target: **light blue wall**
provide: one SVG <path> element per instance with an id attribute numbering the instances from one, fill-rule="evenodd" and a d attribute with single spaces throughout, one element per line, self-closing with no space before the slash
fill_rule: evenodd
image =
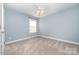
<path id="1" fill-rule="evenodd" d="M 6 38 L 6 42 L 11 41 L 22 38 L 27 37 L 32 35 L 36 35 L 38 33 L 31 33 L 33 34 L 29 33 L 29 20 L 28 16 L 19 12 L 9 8 L 5 8 L 5 24 Z"/>
<path id="2" fill-rule="evenodd" d="M 62 11 L 55 14 L 52 14 L 43 18 L 40 19 L 40 34 L 52 36 L 57 38 L 61 38 L 67 40 L 77 42 L 79 43 L 79 11 L 78 7 L 71 7 L 73 8 L 69 8 L 67 9 Z M 52 9 L 52 11 L 53 11 L 53 10 Z"/>
<path id="3" fill-rule="evenodd" d="M 41 20 L 36 22 L 38 22 L 37 25 L 37 33 L 32 33 L 34 34 L 29 33 L 29 27 L 28 20 L 29 22 L 28 18 L 29 20 L 28 16 L 25 15 L 21 13 L 11 9 L 7 8 L 5 8 L 5 20 L 6 24 L 5 22 L 6 36 L 6 41 L 10 41 L 15 40 L 17 39 L 26 37 L 31 35 L 42 34 L 52 36 L 59 38 L 66 39 L 64 40 L 74 41 L 79 43 L 79 30 L 78 32 L 79 28 L 79 16 L 78 18 L 79 14 L 79 9 L 77 7 L 73 7 L 68 9 L 67 9 L 63 11 L 59 12 L 55 14 L 52 14 L 40 19 Z"/>

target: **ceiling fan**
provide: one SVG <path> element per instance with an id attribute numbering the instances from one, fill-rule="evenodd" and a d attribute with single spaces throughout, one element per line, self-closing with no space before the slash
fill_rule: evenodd
<path id="1" fill-rule="evenodd" d="M 45 11 L 43 7 L 38 6 L 36 12 L 36 16 L 40 17 L 45 15 L 44 14 Z"/>

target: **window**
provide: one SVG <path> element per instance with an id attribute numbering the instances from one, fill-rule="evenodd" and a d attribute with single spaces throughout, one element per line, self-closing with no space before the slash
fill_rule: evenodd
<path id="1" fill-rule="evenodd" d="M 36 32 L 36 22 L 37 24 L 36 20 L 32 19 L 29 19 L 29 32 L 32 33 Z"/>

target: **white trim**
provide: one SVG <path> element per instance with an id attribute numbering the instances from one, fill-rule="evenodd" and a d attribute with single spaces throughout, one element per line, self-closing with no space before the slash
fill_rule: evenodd
<path id="1" fill-rule="evenodd" d="M 45 35 L 38 35 L 38 36 L 51 39 L 64 42 L 73 44 L 78 45 L 79 45 L 79 43 L 71 41 L 58 38 L 52 37 Z"/>
<path id="2" fill-rule="evenodd" d="M 13 43 L 24 40 L 28 39 L 39 36 L 42 37 L 51 39 L 64 42 L 73 44 L 78 45 L 79 45 L 79 43 L 71 41 L 66 40 L 53 37 L 52 37 L 45 35 L 34 35 L 36 36 L 32 36 L 19 39 L 12 41 L 7 42 L 4 44 L 9 44 Z"/>
<path id="3" fill-rule="evenodd" d="M 7 42 L 4 44 L 9 44 L 13 43 L 24 40 L 34 38 L 32 37 L 37 37 L 37 35 L 33 36 L 32 36 L 19 39 Z"/>
<path id="4" fill-rule="evenodd" d="M 1 44 L 2 42 L 1 48 L 2 46 L 1 50 L 1 54 L 4 55 L 4 50 L 5 44 L 4 46 L 5 38 L 5 21 L 4 17 L 5 19 L 4 14 L 5 10 L 4 9 L 4 5 L 2 4 L 1 3 L 2 7 L 1 5 L 2 9 L 1 11 L 2 11 L 1 15 L 2 14 L 1 27 L 1 35 L 2 39 L 1 42 L 2 40 Z"/>

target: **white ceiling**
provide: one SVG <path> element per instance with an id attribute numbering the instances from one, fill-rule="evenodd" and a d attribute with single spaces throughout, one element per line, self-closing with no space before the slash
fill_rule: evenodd
<path id="1" fill-rule="evenodd" d="M 75 3 L 7 3 L 6 6 L 7 7 L 18 11 L 23 13 L 32 15 L 33 16 L 37 16 L 35 14 L 38 6 L 42 7 L 43 9 L 44 7 L 44 11 L 45 11 L 43 16 L 46 16 L 51 14 L 54 13 L 58 12 L 62 10 L 70 7 L 78 5 Z"/>

